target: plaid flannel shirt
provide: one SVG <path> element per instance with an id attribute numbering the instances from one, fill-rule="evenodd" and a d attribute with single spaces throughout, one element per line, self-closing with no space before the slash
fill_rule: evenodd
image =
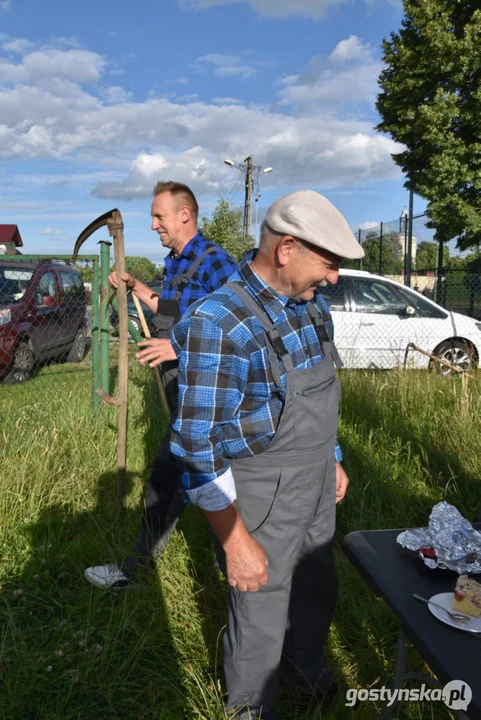
<path id="1" fill-rule="evenodd" d="M 205 257 L 179 298 L 179 308 L 182 316 L 192 303 L 221 287 L 238 268 L 237 263 L 221 246 L 216 245 L 216 251 L 209 254 Z M 188 243 L 176 258 L 171 251 L 165 259 L 164 282 L 160 294 L 161 300 L 173 300 L 178 287 L 172 284 L 172 280 L 179 275 L 187 271 L 192 263 L 210 246 L 215 244 L 206 239 L 200 231 Z"/>
<path id="2" fill-rule="evenodd" d="M 228 288 L 221 288 L 213 294 L 191 306 L 173 330 L 171 339 L 179 361 L 179 413 L 172 427 L 171 452 L 183 462 L 184 468 L 182 479 L 185 499 L 208 510 L 221 510 L 236 500 L 235 482 L 230 469 L 231 459 L 255 455 L 265 449 L 274 435 L 284 406 L 286 381 L 286 372 L 281 362 L 280 369 L 284 392 L 278 390 L 274 382 L 269 362 L 263 329 L 258 319 L 245 310 L 241 300 Z M 244 280 L 246 289 L 263 305 L 268 316 L 279 331 L 297 371 L 319 363 L 324 358 L 317 334 L 308 313 L 308 303 L 294 301 L 279 294 L 266 284 L 252 269 L 249 263 L 253 256 L 251 252 L 242 262 L 244 277 L 237 271 L 230 280 Z M 316 295 L 315 304 L 329 313 L 328 307 L 321 295 Z M 336 443 L 336 461 L 342 461 L 340 446 Z M 333 334 L 332 320 L 327 330 Z"/>

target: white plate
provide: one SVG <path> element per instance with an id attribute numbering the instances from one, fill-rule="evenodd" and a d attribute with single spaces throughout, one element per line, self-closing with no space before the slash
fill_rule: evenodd
<path id="1" fill-rule="evenodd" d="M 458 623 L 450 618 L 448 614 L 441 609 L 433 605 L 429 604 L 428 607 L 432 614 L 438 619 L 446 624 L 458 629 L 470 632 L 481 633 L 481 617 L 479 618 L 470 617 L 469 622 L 465 624 Z M 454 596 L 454 592 L 447 592 L 438 594 L 431 597 L 430 601 L 437 603 L 449 611 L 454 612 L 452 608 Z"/>

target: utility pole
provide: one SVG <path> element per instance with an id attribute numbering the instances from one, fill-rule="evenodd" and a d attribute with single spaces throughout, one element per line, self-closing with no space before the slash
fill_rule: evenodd
<path id="1" fill-rule="evenodd" d="M 405 278 L 405 285 L 410 288 L 411 285 L 412 259 L 412 251 L 413 229 L 413 198 L 414 194 L 411 188 L 409 196 L 409 217 L 408 224 L 407 247 L 406 267 Z"/>
<path id="2" fill-rule="evenodd" d="M 252 234 L 252 193 L 253 175 L 252 156 L 248 156 L 245 160 L 246 165 L 245 186 L 244 218 L 243 229 L 244 227 L 244 239 L 246 240 L 248 236 Z"/>
<path id="3" fill-rule="evenodd" d="M 253 190 L 256 189 L 256 204 L 261 196 L 259 192 L 259 183 L 258 179 L 261 172 L 265 174 L 269 173 L 273 170 L 272 166 L 264 169 L 262 166 L 253 164 L 253 160 L 250 154 L 242 164 L 237 164 L 231 160 L 225 158 L 224 163 L 239 170 L 245 174 L 245 191 L 243 221 L 243 233 L 245 241 L 252 232 L 252 202 Z M 256 221 L 257 219 L 257 205 L 256 207 Z"/>

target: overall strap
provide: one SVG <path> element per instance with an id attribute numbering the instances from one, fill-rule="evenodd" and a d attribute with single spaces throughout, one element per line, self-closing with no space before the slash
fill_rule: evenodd
<path id="1" fill-rule="evenodd" d="M 261 305 L 250 295 L 242 284 L 236 281 L 232 281 L 223 286 L 232 290 L 259 321 L 264 329 L 269 360 L 274 381 L 279 390 L 283 388 L 279 367 L 277 360 L 282 362 L 287 372 L 293 371 L 294 367 L 290 356 L 285 347 L 281 336 L 269 318 Z"/>
<path id="2" fill-rule="evenodd" d="M 336 347 L 327 330 L 327 323 L 332 319 L 329 313 L 328 313 L 323 309 L 318 308 L 314 303 L 310 302 L 308 304 L 308 313 L 315 327 L 322 351 L 325 357 L 329 354 L 333 361 L 336 368 L 339 369 L 343 367 L 343 363 L 339 355 Z"/>
<path id="3" fill-rule="evenodd" d="M 217 247 L 215 245 L 211 245 L 193 262 L 185 272 L 172 279 L 171 284 L 174 287 L 178 285 L 174 298 L 178 302 L 183 292 L 206 256 L 217 251 Z"/>

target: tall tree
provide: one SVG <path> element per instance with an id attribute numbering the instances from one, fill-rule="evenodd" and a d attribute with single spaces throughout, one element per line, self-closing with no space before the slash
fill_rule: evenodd
<path id="1" fill-rule="evenodd" d="M 383 120 L 376 129 L 388 133 L 406 149 L 392 156 L 407 176 L 406 186 L 428 201 L 427 210 L 431 225 L 436 231 L 436 240 L 445 242 L 455 237 L 462 249 L 477 245 L 481 236 L 481 10 L 479 0 L 404 0 L 404 16 L 401 30 L 383 42 L 383 57 L 386 67 L 381 73 L 379 82 L 381 89 L 376 105 Z"/>
<path id="2" fill-rule="evenodd" d="M 380 272 L 387 275 L 397 275 L 401 273 L 403 266 L 402 256 L 403 252 L 398 233 L 389 233 L 383 237 L 381 257 L 381 243 L 379 235 L 373 231 L 367 234 L 362 246 L 365 252 L 365 256 L 362 261 L 362 269 L 376 274 Z"/>
<path id="3" fill-rule="evenodd" d="M 211 219 L 203 216 L 201 222 L 200 229 L 207 238 L 220 245 L 238 261 L 241 259 L 245 252 L 253 248 L 255 244 L 254 237 L 248 236 L 246 240 L 243 235 L 242 218 L 242 211 L 233 207 L 226 199 L 220 199 L 214 211 Z"/>
<path id="4" fill-rule="evenodd" d="M 157 274 L 157 269 L 155 264 L 147 258 L 136 256 L 125 256 L 125 266 L 126 272 L 130 273 L 137 279 L 143 282 L 150 282 Z"/>

